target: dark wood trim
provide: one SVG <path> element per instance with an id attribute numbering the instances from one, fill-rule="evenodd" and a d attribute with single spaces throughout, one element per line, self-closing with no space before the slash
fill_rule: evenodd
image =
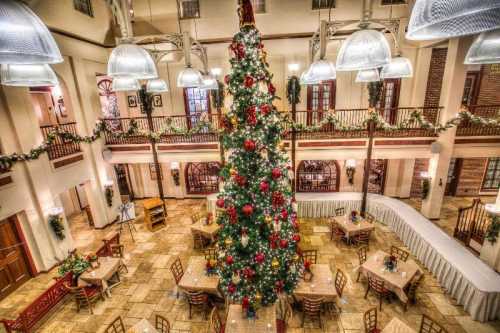
<path id="1" fill-rule="evenodd" d="M 481 143 L 500 143 L 500 138 L 471 138 L 469 139 L 455 139 L 455 144 L 462 144 Z"/>
<path id="2" fill-rule="evenodd" d="M 184 150 L 207 150 L 218 149 L 218 144 L 216 143 L 214 144 L 181 144 L 171 146 L 159 145 L 158 148 L 159 151 L 163 151 Z"/>
<path id="3" fill-rule="evenodd" d="M 429 145 L 436 141 L 434 140 L 375 140 L 375 146 L 388 145 Z"/>
<path id="4" fill-rule="evenodd" d="M 0 180 L 0 187 L 3 186 L 13 183 L 13 181 L 12 177 L 8 175 L 9 176 L 4 177 L 1 177 Z"/>
<path id="5" fill-rule="evenodd" d="M 83 154 L 81 154 L 79 155 L 73 156 L 69 158 L 57 161 L 52 164 L 54 164 L 54 168 L 56 168 L 56 169 L 61 167 L 75 163 L 83 160 Z"/>
<path id="6" fill-rule="evenodd" d="M 16 214 L 7 219 L 9 219 L 11 223 L 13 222 L 17 233 L 20 240 L 22 244 L 24 255 L 27 261 L 29 270 L 31 277 L 35 277 L 38 273 L 25 236 L 18 218 Z"/>
<path id="7" fill-rule="evenodd" d="M 345 146 L 349 147 L 358 146 L 363 147 L 367 144 L 365 140 L 362 141 L 319 141 L 299 142 L 297 147 L 340 147 Z"/>
<path id="8" fill-rule="evenodd" d="M 111 151 L 149 151 L 151 147 L 148 145 L 143 145 L 139 146 L 108 146 Z"/>
<path id="9" fill-rule="evenodd" d="M 77 35 L 72 33 L 67 32 L 57 28 L 51 27 L 49 27 L 49 31 L 53 33 L 54 33 L 73 39 L 100 47 L 105 48 L 112 48 L 116 47 L 116 44 L 105 44 L 94 41 L 91 40 Z"/>

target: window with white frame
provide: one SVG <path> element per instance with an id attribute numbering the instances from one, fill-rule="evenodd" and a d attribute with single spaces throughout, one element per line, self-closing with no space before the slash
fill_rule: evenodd
<path id="1" fill-rule="evenodd" d="M 88 16 L 93 17 L 93 10 L 91 0 L 73 0 L 74 8 L 76 10 Z"/>

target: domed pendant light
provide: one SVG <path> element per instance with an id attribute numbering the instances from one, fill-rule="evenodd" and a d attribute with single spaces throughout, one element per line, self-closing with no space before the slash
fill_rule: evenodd
<path id="1" fill-rule="evenodd" d="M 309 75 L 309 79 L 312 81 L 321 81 L 336 80 L 336 73 L 335 66 L 329 61 L 322 59 L 316 61 L 311 64 L 308 71 Z"/>
<path id="2" fill-rule="evenodd" d="M 203 85 L 203 78 L 201 74 L 198 70 L 192 68 L 190 58 L 191 42 L 191 38 L 188 32 L 183 32 L 183 46 L 185 62 L 185 67 L 179 74 L 177 78 L 177 86 L 183 88 L 195 87 L 199 87 Z"/>
<path id="3" fill-rule="evenodd" d="M 146 84 L 146 91 L 151 93 L 155 93 L 168 92 L 168 86 L 166 82 L 162 79 L 151 79 L 153 80 L 148 80 Z"/>
<path id="4" fill-rule="evenodd" d="M 381 67 L 390 63 L 391 57 L 391 53 L 389 45 L 384 35 L 380 31 L 368 29 L 364 29 L 355 32 L 348 37 L 341 46 L 337 59 L 337 63 L 336 67 L 337 71 L 350 71 L 371 69 Z"/>
<path id="5" fill-rule="evenodd" d="M 126 77 L 118 77 L 113 79 L 112 86 L 112 90 L 115 91 L 135 91 L 140 89 L 140 85 L 137 79 Z"/>
<path id="6" fill-rule="evenodd" d="M 112 52 L 109 59 L 107 72 L 110 77 L 125 77 L 137 79 L 153 79 L 158 77 L 157 70 L 154 61 L 149 53 L 144 49 L 134 44 L 120 44 Z"/>
<path id="7" fill-rule="evenodd" d="M 56 75 L 52 69 L 48 64 L 29 65 L 23 64 L 5 64 L 1 66 L 0 75 L 2 84 L 10 86 L 36 87 L 43 86 L 54 86 L 58 85 L 58 80 Z"/>
<path id="8" fill-rule="evenodd" d="M 500 1 L 494 0 L 416 0 L 410 19 L 406 38 L 412 40 L 428 40 L 455 37 L 473 34 L 500 28 Z"/>
<path id="9" fill-rule="evenodd" d="M 398 56 L 392 59 L 388 65 L 383 66 L 380 75 L 381 79 L 396 78 L 407 78 L 413 76 L 413 71 L 411 62 L 407 58 Z"/>
<path id="10" fill-rule="evenodd" d="M 299 82 L 304 85 L 311 85 L 320 83 L 320 81 L 318 80 L 313 79 L 310 73 L 311 68 L 309 66 L 309 69 L 301 74 Z"/>
<path id="11" fill-rule="evenodd" d="M 33 12 L 30 8 L 21 1 L 11 0 L 0 0 L 0 64 L 46 64 L 59 63 L 63 61 L 60 51 L 54 39 L 46 26 Z"/>
<path id="12" fill-rule="evenodd" d="M 464 64 L 485 64 L 500 63 L 500 29 L 497 30 L 486 32 L 481 33 L 475 40 L 471 46 L 466 56 Z"/>
<path id="13" fill-rule="evenodd" d="M 202 84 L 200 87 L 200 89 L 205 90 L 215 90 L 219 89 L 219 86 L 217 81 L 216 80 L 216 79 L 209 75 L 205 75 L 202 80 Z"/>
<path id="14" fill-rule="evenodd" d="M 373 82 L 380 81 L 379 69 L 366 69 L 368 70 L 364 70 L 358 71 L 355 81 L 359 83 L 364 82 Z"/>

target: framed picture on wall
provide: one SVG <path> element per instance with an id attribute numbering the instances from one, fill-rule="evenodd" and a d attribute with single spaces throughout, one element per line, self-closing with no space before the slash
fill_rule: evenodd
<path id="1" fill-rule="evenodd" d="M 153 106 L 156 107 L 162 107 L 162 96 L 158 94 L 159 95 L 154 95 L 153 98 Z"/>
<path id="2" fill-rule="evenodd" d="M 158 179 L 157 176 L 155 165 L 154 163 L 150 163 L 149 166 L 150 173 L 151 179 L 152 180 L 156 181 Z M 162 171 L 161 166 L 160 164 L 160 175 L 161 179 L 163 179 L 162 175 Z"/>
<path id="3" fill-rule="evenodd" d="M 128 97 L 127 95 L 128 106 L 131 107 L 137 107 L 137 99 L 135 95 L 129 95 Z"/>

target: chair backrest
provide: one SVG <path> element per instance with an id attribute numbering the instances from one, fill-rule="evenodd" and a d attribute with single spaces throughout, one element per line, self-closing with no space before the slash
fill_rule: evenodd
<path id="1" fill-rule="evenodd" d="M 314 316 L 320 314 L 321 310 L 322 310 L 323 298 L 312 298 L 304 297 L 303 302 L 303 310 L 304 314 Z"/>
<path id="2" fill-rule="evenodd" d="M 361 265 L 366 262 L 367 258 L 367 246 L 363 246 L 359 248 L 357 252 L 358 253 L 359 263 Z"/>
<path id="3" fill-rule="evenodd" d="M 70 291 L 68 292 L 73 295 L 74 298 L 78 301 L 83 301 L 87 302 L 88 300 L 87 294 L 86 294 L 84 286 L 72 286 L 68 283 L 70 282 L 64 282 L 64 284 L 63 284 L 66 289 Z"/>
<path id="4" fill-rule="evenodd" d="M 125 329 L 121 316 L 119 316 L 106 328 L 105 333 L 124 333 L 126 332 Z"/>
<path id="5" fill-rule="evenodd" d="M 182 264 L 180 260 L 180 258 L 176 258 L 176 259 L 172 264 L 170 267 L 170 269 L 174 277 L 176 284 L 180 281 L 184 273 L 183 270 Z"/>
<path id="6" fill-rule="evenodd" d="M 364 322 L 365 332 L 368 333 L 376 332 L 377 330 L 377 321 L 378 323 L 377 316 L 377 308 L 375 307 L 368 310 L 364 313 Z"/>
<path id="7" fill-rule="evenodd" d="M 366 231 L 362 231 L 357 234 L 356 233 L 355 240 L 358 243 L 369 243 L 371 232 L 372 231 L 368 230 Z"/>
<path id="8" fill-rule="evenodd" d="M 206 260 L 211 260 L 209 259 L 217 260 L 217 249 L 213 248 L 208 248 L 204 250 L 204 256 Z"/>
<path id="9" fill-rule="evenodd" d="M 366 212 L 365 214 L 365 218 L 367 222 L 372 223 L 376 222 L 375 221 L 375 219 L 374 215 L 373 215 L 370 213 Z"/>
<path id="10" fill-rule="evenodd" d="M 343 207 L 339 207 L 341 208 L 336 208 L 335 211 L 335 215 L 337 216 L 341 216 L 345 215 L 345 208 Z"/>
<path id="11" fill-rule="evenodd" d="M 384 284 L 384 280 L 379 279 L 373 275 L 369 273 L 368 278 L 368 282 L 371 289 L 380 294 L 384 294 L 388 293 L 388 291 L 385 287 Z"/>
<path id="12" fill-rule="evenodd" d="M 226 210 L 225 209 L 217 208 L 216 207 L 215 214 L 216 221 L 217 220 L 221 217 L 226 214 Z"/>
<path id="13" fill-rule="evenodd" d="M 407 293 L 409 299 L 413 300 L 415 299 L 417 290 L 419 286 L 420 286 L 424 279 L 424 275 L 422 274 L 420 274 L 420 275 L 412 280 L 409 286 Z"/>
<path id="14" fill-rule="evenodd" d="M 338 269 L 335 278 L 335 286 L 337 293 L 339 297 L 342 297 L 343 291 L 347 282 L 347 278 L 345 274 L 342 270 Z"/>
<path id="15" fill-rule="evenodd" d="M 312 264 L 316 264 L 317 262 L 317 250 L 303 250 L 302 253 L 302 258 L 304 261 L 308 261 Z"/>
<path id="16" fill-rule="evenodd" d="M 212 328 L 212 332 L 217 333 L 223 333 L 224 331 L 222 321 L 217 311 L 217 309 L 218 308 L 214 307 L 211 312 L 210 317 L 210 327 Z"/>
<path id="17" fill-rule="evenodd" d="M 187 298 L 189 304 L 196 305 L 201 305 L 207 302 L 207 297 L 209 297 L 205 293 L 198 291 L 192 292 L 194 291 L 186 291 L 185 294 Z"/>
<path id="18" fill-rule="evenodd" d="M 439 324 L 429 317 L 424 314 L 423 316 L 419 333 L 447 333 L 447 331 Z"/>
<path id="19" fill-rule="evenodd" d="M 170 331 L 170 324 L 168 320 L 162 316 L 157 314 L 156 316 L 155 323 L 155 327 L 159 332 L 160 333 L 169 333 Z"/>
<path id="20" fill-rule="evenodd" d="M 391 248 L 390 254 L 395 257 L 399 260 L 406 262 L 409 256 L 409 252 L 406 251 L 400 248 L 393 245 Z"/>
<path id="21" fill-rule="evenodd" d="M 118 245 L 113 245 L 109 248 L 111 248 L 111 256 L 117 258 L 122 258 L 123 256 L 124 249 L 124 245 L 120 244 L 116 244 Z"/>
<path id="22" fill-rule="evenodd" d="M 198 222 L 203 216 L 204 215 L 200 212 L 196 212 L 191 215 L 192 224 L 194 224 Z"/>

